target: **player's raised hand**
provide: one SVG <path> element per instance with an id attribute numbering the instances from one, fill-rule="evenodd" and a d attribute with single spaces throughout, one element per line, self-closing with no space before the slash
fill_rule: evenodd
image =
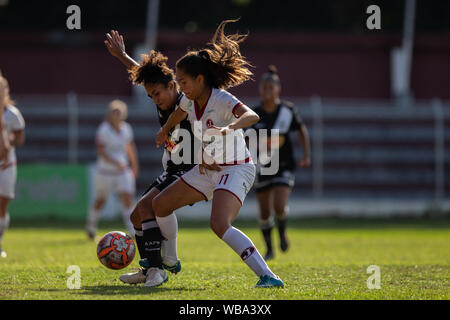
<path id="1" fill-rule="evenodd" d="M 106 37 L 107 38 L 104 42 L 106 47 L 110 53 L 112 55 L 118 58 L 126 55 L 126 51 L 123 36 L 118 33 L 118 31 L 112 30 L 108 34 L 107 32 Z"/>
<path id="2" fill-rule="evenodd" d="M 312 164 L 311 163 L 310 157 L 303 157 L 299 162 L 299 166 L 303 168 L 308 167 Z"/>

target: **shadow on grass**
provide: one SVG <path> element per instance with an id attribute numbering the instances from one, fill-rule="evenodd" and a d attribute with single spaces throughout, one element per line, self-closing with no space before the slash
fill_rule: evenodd
<path id="1" fill-rule="evenodd" d="M 79 289 L 75 289 L 71 290 L 67 289 L 56 289 L 34 290 L 35 291 L 56 292 L 65 293 L 69 292 L 73 295 L 86 295 L 101 296 L 105 295 L 109 296 L 116 295 L 138 295 L 143 294 L 147 295 L 158 294 L 166 292 L 183 292 L 202 291 L 206 289 L 202 288 L 195 288 L 173 287 L 170 288 L 162 286 L 163 287 L 157 287 L 149 288 L 144 286 L 140 286 L 136 285 L 131 286 L 97 285 L 95 286 L 83 286 Z"/>

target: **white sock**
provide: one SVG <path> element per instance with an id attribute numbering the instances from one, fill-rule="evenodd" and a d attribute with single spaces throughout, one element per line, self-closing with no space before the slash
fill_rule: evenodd
<path id="1" fill-rule="evenodd" d="M 239 230 L 231 226 L 224 234 L 222 240 L 226 243 L 237 253 L 256 275 L 260 277 L 265 275 L 269 275 L 275 278 L 275 275 L 270 269 L 250 239 L 243 233 Z"/>
<path id="2" fill-rule="evenodd" d="M 178 224 L 176 215 L 173 213 L 165 217 L 156 217 L 156 220 L 160 228 L 162 236 L 167 240 L 162 240 L 161 247 L 161 253 L 163 262 L 167 265 L 171 266 L 176 264 L 178 260 L 177 251 L 177 242 Z"/>
<path id="3" fill-rule="evenodd" d="M 135 236 L 135 230 L 133 225 L 130 219 L 131 214 L 134 208 L 135 207 L 127 208 L 123 207 L 122 214 L 123 220 L 126 227 L 128 231 L 130 236 L 133 237 Z"/>
<path id="4" fill-rule="evenodd" d="M 93 208 L 92 207 L 89 211 L 86 228 L 90 232 L 96 233 L 98 223 L 100 216 L 100 211 Z"/>
<path id="5" fill-rule="evenodd" d="M 5 213 L 7 214 L 3 217 L 0 217 L 0 247 L 3 237 L 4 233 L 9 226 L 10 216 L 9 218 L 9 213 Z"/>

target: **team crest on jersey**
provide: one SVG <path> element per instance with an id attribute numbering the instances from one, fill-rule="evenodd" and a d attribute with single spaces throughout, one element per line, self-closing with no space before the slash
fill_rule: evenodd
<path id="1" fill-rule="evenodd" d="M 251 246 L 251 247 L 246 248 L 241 255 L 242 260 L 245 260 L 252 255 L 255 251 L 256 250 L 255 247 Z"/>
<path id="2" fill-rule="evenodd" d="M 206 124 L 207 128 L 211 128 L 214 124 L 212 120 L 211 119 L 207 119 Z"/>

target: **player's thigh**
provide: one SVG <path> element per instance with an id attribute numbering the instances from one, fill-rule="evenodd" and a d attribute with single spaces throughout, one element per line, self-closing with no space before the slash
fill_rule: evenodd
<path id="1" fill-rule="evenodd" d="M 275 213 L 278 215 L 283 215 L 286 213 L 286 209 L 288 205 L 288 203 L 289 197 L 291 193 L 291 189 L 289 186 L 285 185 L 277 185 L 272 188 L 273 192 Z"/>
<path id="2" fill-rule="evenodd" d="M 235 195 L 230 192 L 226 190 L 221 189 L 214 192 L 210 222 L 211 227 L 218 237 L 222 238 L 223 235 L 230 226 L 237 216 L 241 207 L 241 202 Z"/>
<path id="3" fill-rule="evenodd" d="M 179 179 L 157 195 L 152 202 L 153 213 L 154 212 L 156 216 L 164 217 L 170 214 L 175 210 L 181 207 L 204 200 L 204 195 L 187 184 L 180 179 Z"/>
<path id="4" fill-rule="evenodd" d="M 0 217 L 1 217 L 5 216 L 8 211 L 9 204 L 11 199 L 6 197 L 0 196 Z"/>
<path id="5" fill-rule="evenodd" d="M 256 194 L 257 199 L 260 212 L 260 217 L 263 221 L 269 219 L 273 210 L 273 192 L 272 187 L 268 189 L 263 191 L 257 191 Z"/>
<path id="6" fill-rule="evenodd" d="M 0 169 L 0 197 L 1 197 L 8 200 L 7 202 L 15 197 L 15 189 L 17 173 L 17 167 L 15 166 L 10 166 L 4 170 Z M 6 204 L 6 209 L 3 209 L 7 211 L 7 206 Z"/>

